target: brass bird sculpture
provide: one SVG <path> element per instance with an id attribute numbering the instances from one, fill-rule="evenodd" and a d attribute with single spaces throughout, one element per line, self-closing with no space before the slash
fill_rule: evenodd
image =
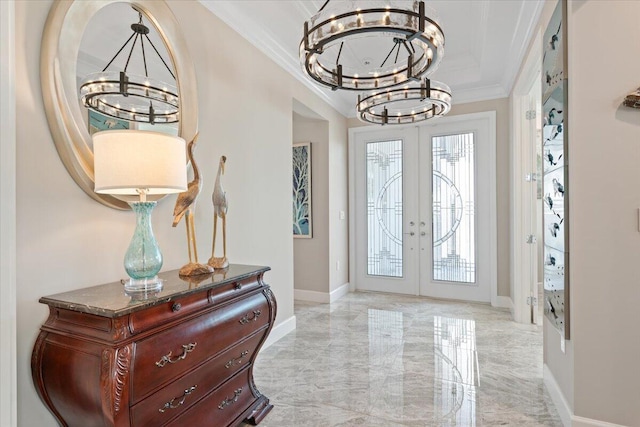
<path id="1" fill-rule="evenodd" d="M 179 274 L 182 276 L 192 276 L 214 272 L 212 268 L 205 264 L 198 264 L 198 258 L 195 231 L 194 214 L 197 198 L 201 190 L 201 178 L 199 170 L 195 161 L 193 153 L 199 134 L 196 134 L 192 141 L 189 142 L 187 148 L 187 155 L 193 169 L 193 180 L 188 183 L 187 190 L 179 194 L 177 198 L 174 210 L 174 218 L 172 226 L 176 227 L 184 215 L 186 225 L 189 262 L 180 269 Z"/>
<path id="2" fill-rule="evenodd" d="M 228 206 L 226 195 L 221 182 L 221 175 L 223 175 L 225 170 L 225 164 L 227 159 L 224 155 L 220 158 L 218 171 L 216 177 L 212 199 L 214 210 L 214 219 L 212 251 L 211 257 L 208 262 L 208 264 L 216 269 L 225 269 L 229 264 L 227 259 L 226 246 L 226 217 Z M 223 258 L 215 257 L 215 250 L 217 231 L 217 226 L 218 218 L 222 218 L 223 246 Z"/>

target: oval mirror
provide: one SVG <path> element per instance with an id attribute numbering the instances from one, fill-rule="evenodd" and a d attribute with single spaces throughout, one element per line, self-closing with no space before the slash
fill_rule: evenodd
<path id="1" fill-rule="evenodd" d="M 91 133 L 101 126 L 126 127 L 140 129 L 150 129 L 149 124 L 113 120 L 87 110 L 80 100 L 79 87 L 86 71 L 87 53 L 100 37 L 109 38 L 114 36 L 107 30 L 101 35 L 90 28 L 98 13 L 114 14 L 114 7 L 125 7 L 125 13 L 116 15 L 123 21 L 118 25 L 129 28 L 140 11 L 147 26 L 157 33 L 157 40 L 151 39 L 167 62 L 167 67 L 174 75 L 178 94 L 179 122 L 171 124 L 153 125 L 155 130 L 176 133 L 188 142 L 197 134 L 197 99 L 195 70 L 178 24 L 171 10 L 164 1 L 149 0 L 127 1 L 103 1 L 84 0 L 67 2 L 55 2 L 52 6 L 44 30 L 41 52 L 41 81 L 46 114 L 56 148 L 67 170 L 79 186 L 92 198 L 108 206 L 119 209 L 128 209 L 127 198 L 95 193 Z M 96 57 L 108 62 L 125 40 L 112 40 L 94 48 Z M 147 45 L 148 56 L 155 55 L 152 49 Z M 100 72 L 105 65 L 94 70 Z"/>

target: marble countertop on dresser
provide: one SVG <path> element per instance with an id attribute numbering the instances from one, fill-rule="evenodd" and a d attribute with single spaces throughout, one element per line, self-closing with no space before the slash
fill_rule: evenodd
<path id="1" fill-rule="evenodd" d="M 234 264 L 231 264 L 226 270 L 217 270 L 211 274 L 189 277 L 179 277 L 177 269 L 158 274 L 159 278 L 163 280 L 163 287 L 160 292 L 152 294 L 137 293 L 130 295 L 125 293 L 123 285 L 120 281 L 47 296 L 40 298 L 39 302 L 53 307 L 113 318 L 125 315 L 148 307 L 167 302 L 186 295 L 207 289 L 213 288 L 269 271 L 271 267 Z"/>

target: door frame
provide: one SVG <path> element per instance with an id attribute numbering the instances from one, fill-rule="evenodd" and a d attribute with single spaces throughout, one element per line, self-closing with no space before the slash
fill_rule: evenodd
<path id="1" fill-rule="evenodd" d="M 490 254 L 489 258 L 491 303 L 492 306 L 501 306 L 500 299 L 497 294 L 497 215 L 496 192 L 496 156 L 492 155 L 489 160 L 490 166 L 489 186 L 492 190 L 489 195 L 489 214 L 491 219 L 490 223 L 489 242 Z M 439 124 L 449 124 L 474 120 L 487 120 L 489 133 L 488 149 L 492 153 L 496 153 L 496 111 L 485 111 L 476 113 L 453 115 L 438 118 L 419 125 L 394 126 L 394 128 L 413 127 L 421 128 L 435 126 Z M 349 190 L 349 212 L 355 212 L 356 201 L 355 194 L 355 134 L 362 132 L 372 132 L 372 126 L 361 126 L 348 129 Z M 349 216 L 349 279 L 351 293 L 357 289 L 355 245 L 356 241 L 355 224 L 356 218 L 353 214 Z M 417 287 L 416 296 L 419 292 L 419 287 Z"/>
<path id="2" fill-rule="evenodd" d="M 515 322 L 529 324 L 530 320 L 529 306 L 526 302 L 530 292 L 529 283 L 530 265 L 532 261 L 527 253 L 530 253 L 530 245 L 525 242 L 526 227 L 525 220 L 526 213 L 523 206 L 523 198 L 526 193 L 526 185 L 532 185 L 524 180 L 525 174 L 533 172 L 527 162 L 527 156 L 524 148 L 520 141 L 529 124 L 526 118 L 526 112 L 529 108 L 526 101 L 532 88 L 540 77 L 542 58 L 542 45 L 540 29 L 535 35 L 521 72 L 514 86 L 512 100 L 511 121 L 512 125 L 511 134 L 511 180 L 512 184 L 511 189 L 511 267 L 510 272 L 512 287 L 511 291 L 512 303 L 512 316 Z"/>

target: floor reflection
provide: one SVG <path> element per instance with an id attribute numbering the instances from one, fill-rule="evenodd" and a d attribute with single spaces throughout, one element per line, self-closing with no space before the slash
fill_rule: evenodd
<path id="1" fill-rule="evenodd" d="M 417 426 L 485 426 L 516 425 L 520 427 L 561 426 L 560 420 L 544 388 L 542 380 L 542 333 L 539 327 L 527 328 L 512 322 L 508 313 L 484 305 L 462 304 L 403 296 L 355 293 L 347 295 L 332 305 L 296 302 L 297 329 L 259 354 L 254 371 L 255 381 L 259 390 L 271 399 L 275 409 L 261 422 L 261 427 L 316 427 L 351 426 L 386 427 Z"/>
<path id="2" fill-rule="evenodd" d="M 475 321 L 467 319 L 463 319 L 434 316 L 434 347 L 434 401 L 435 415 L 441 421 L 441 425 L 462 426 L 476 426 L 476 388 L 479 384 L 479 377 L 476 346 Z"/>

